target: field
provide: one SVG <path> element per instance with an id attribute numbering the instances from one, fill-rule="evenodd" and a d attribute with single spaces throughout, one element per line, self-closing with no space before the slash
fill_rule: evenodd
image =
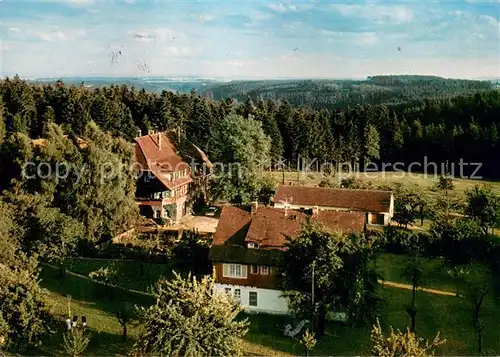
<path id="1" fill-rule="evenodd" d="M 425 189 L 431 189 L 436 183 L 438 178 L 431 174 L 427 175 L 418 173 L 388 172 L 367 172 L 365 173 L 344 173 L 335 177 L 336 182 L 340 183 L 340 179 L 348 177 L 354 177 L 368 183 L 371 182 L 374 187 L 381 186 L 392 186 L 398 182 L 405 186 L 412 186 L 416 185 Z M 323 177 L 321 173 L 312 171 L 308 172 L 285 171 L 285 184 L 294 183 L 298 183 L 308 185 L 316 185 L 321 181 Z M 466 179 L 453 178 L 454 191 L 458 193 L 463 193 L 466 189 L 470 189 L 477 185 L 490 185 L 496 194 L 500 194 L 500 181 Z M 283 179 L 283 172 L 273 171 L 275 172 L 264 172 L 263 175 L 268 175 L 275 179 L 277 182 L 281 183 Z"/>
<path id="2" fill-rule="evenodd" d="M 145 291 L 159 276 L 169 276 L 166 266 L 145 263 L 141 274 L 137 262 L 126 261 L 122 262 L 98 260 L 74 260 L 71 268 L 76 272 L 82 273 L 83 277 L 69 274 L 61 278 L 57 269 L 45 266 L 42 270 L 42 286 L 48 290 L 51 309 L 57 315 L 65 319 L 70 308 L 71 314 L 86 315 L 93 338 L 86 355 L 123 355 L 132 347 L 134 340 L 138 335 L 140 326 L 129 326 L 129 338 L 124 342 L 121 336 L 121 328 L 113 313 L 121 302 L 126 301 L 133 304 L 147 305 L 153 302 L 153 298 L 147 294 L 130 292 L 125 289 L 114 289 L 113 301 L 104 297 L 96 298 L 102 291 L 102 287 L 86 278 L 88 272 L 103 266 L 111 266 L 126 275 L 119 282 L 124 287 Z M 441 331 L 441 337 L 449 340 L 441 350 L 439 354 L 456 355 L 476 355 L 475 335 L 470 322 L 471 313 L 467 300 L 458 297 L 442 296 L 418 291 L 417 304 L 419 311 L 417 318 L 417 331 L 420 336 L 431 339 L 437 331 Z M 240 318 L 249 318 L 250 329 L 242 344 L 247 355 L 292 355 L 305 353 L 299 342 L 283 335 L 284 326 L 288 323 L 297 324 L 288 317 L 241 314 Z M 319 355 L 352 355 L 369 354 L 370 344 L 370 327 L 354 328 L 341 325 L 331 324 L 327 328 L 327 335 L 319 341 L 313 352 Z M 411 301 L 411 291 L 385 286 L 379 288 L 384 301 L 381 308 L 380 319 L 384 328 L 391 324 L 394 328 L 404 329 L 410 323 L 404 307 Z M 484 334 L 484 348 L 492 354 L 500 354 L 500 332 L 497 328 L 500 314 L 500 304 L 495 304 L 491 299 L 487 299 L 484 305 L 483 316 L 487 327 Z M 382 253 L 377 260 L 377 266 L 384 279 L 397 282 L 408 283 L 401 275 L 404 264 L 404 256 Z M 454 291 L 454 285 L 452 280 L 441 267 L 441 261 L 434 259 L 425 263 L 430 273 L 425 286 Z M 60 346 L 61 340 L 61 332 L 48 335 L 41 348 L 31 351 L 30 355 L 63 355 Z"/>

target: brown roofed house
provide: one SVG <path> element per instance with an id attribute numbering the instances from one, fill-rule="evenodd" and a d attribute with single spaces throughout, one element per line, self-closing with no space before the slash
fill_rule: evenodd
<path id="1" fill-rule="evenodd" d="M 142 216 L 150 218 L 162 218 L 172 223 L 178 222 L 190 212 L 188 198 L 193 184 L 206 183 L 207 169 L 213 167 L 207 156 L 197 147 L 186 139 L 178 132 L 173 131 L 161 132 L 150 131 L 147 135 L 137 137 L 135 150 L 136 162 L 139 167 L 140 175 L 137 182 L 136 195 L 136 200 Z"/>
<path id="2" fill-rule="evenodd" d="M 286 249 L 285 244 L 287 237 L 292 237 L 297 235 L 309 216 L 311 220 L 321 223 L 325 228 L 338 231 L 345 234 L 364 231 L 365 225 L 365 217 L 363 213 L 357 212 L 319 211 L 315 210 L 301 212 L 296 210 L 265 207 L 258 208 L 255 203 L 250 212 L 246 210 L 232 206 L 223 207 L 218 225 L 210 251 L 210 258 L 213 263 L 216 276 L 215 280 L 217 289 L 231 293 L 242 305 L 246 310 L 282 314 L 288 311 L 286 300 L 280 296 L 278 268 L 282 265 L 283 254 Z"/>
<path id="3" fill-rule="evenodd" d="M 316 187 L 293 185 L 279 185 L 274 196 L 273 201 L 274 207 L 279 208 L 283 208 L 286 206 L 291 209 L 299 209 L 299 210 L 316 208 L 321 211 L 325 210 L 334 211 L 348 211 L 365 212 L 367 223 L 373 225 L 388 225 L 393 216 L 394 212 L 394 194 L 390 191 L 355 189 L 343 189 Z"/>

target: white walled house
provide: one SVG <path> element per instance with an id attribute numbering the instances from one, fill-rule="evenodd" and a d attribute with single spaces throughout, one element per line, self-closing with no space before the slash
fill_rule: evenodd
<path id="1" fill-rule="evenodd" d="M 288 307 L 286 298 L 281 297 L 281 291 L 276 289 L 267 289 L 249 286 L 251 287 L 237 285 L 217 283 L 215 286 L 218 291 L 224 292 L 229 294 L 235 298 L 247 312 L 265 313 L 272 314 L 288 314 Z"/>
<path id="2" fill-rule="evenodd" d="M 394 196 L 391 191 L 356 189 L 343 189 L 316 187 L 293 185 L 279 185 L 273 199 L 273 204 L 275 208 L 285 208 L 299 210 L 320 210 L 358 212 L 364 212 L 367 225 L 388 225 L 394 214 Z"/>
<path id="3" fill-rule="evenodd" d="M 248 312 L 282 314 L 288 314 L 288 303 L 286 298 L 281 297 L 280 283 L 281 278 L 280 271 L 282 264 L 286 237 L 296 235 L 309 216 L 314 221 L 322 223 L 326 228 L 333 229 L 346 233 L 363 231 L 365 226 L 364 214 L 359 212 L 347 212 L 325 211 L 308 214 L 303 212 L 265 207 L 258 208 L 255 204 L 250 211 L 232 206 L 227 206 L 223 208 L 210 251 L 210 255 L 214 268 L 216 289 L 232 295 L 242 306 Z"/>

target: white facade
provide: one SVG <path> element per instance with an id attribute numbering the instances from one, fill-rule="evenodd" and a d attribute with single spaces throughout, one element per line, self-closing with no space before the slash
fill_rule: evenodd
<path id="1" fill-rule="evenodd" d="M 215 286 L 218 291 L 226 292 L 238 300 L 246 312 L 277 314 L 288 314 L 288 308 L 287 299 L 281 296 L 281 290 L 265 289 L 253 287 L 227 284 L 216 283 Z"/>

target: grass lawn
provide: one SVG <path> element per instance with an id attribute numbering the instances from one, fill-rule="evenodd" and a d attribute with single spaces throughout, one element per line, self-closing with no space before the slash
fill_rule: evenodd
<path id="1" fill-rule="evenodd" d="M 449 275 L 442 259 L 437 258 L 427 259 L 423 258 L 425 274 L 423 285 L 427 288 L 439 289 L 453 292 L 457 289 L 453 279 L 454 278 Z M 376 268 L 384 280 L 400 283 L 410 284 L 412 282 L 402 276 L 406 265 L 407 256 L 401 254 L 381 253 L 377 256 L 376 263 Z"/>
<path id="2" fill-rule="evenodd" d="M 59 279 L 57 269 L 44 267 L 41 274 L 42 286 L 48 290 L 50 295 L 49 301 L 52 311 L 63 320 L 68 314 L 68 302 L 70 302 L 71 314 L 86 315 L 92 336 L 92 342 L 85 354 L 94 356 L 101 355 L 124 355 L 132 347 L 134 339 L 138 336 L 139 327 L 129 326 L 129 339 L 123 343 L 119 324 L 112 312 L 120 302 L 125 301 L 135 304 L 148 305 L 154 301 L 151 297 L 125 291 L 117 291 L 113 301 L 96 297 L 102 287 L 88 280 L 76 276 L 68 275 Z M 471 311 L 468 302 L 461 298 L 435 295 L 418 291 L 417 302 L 419 309 L 417 317 L 417 333 L 424 338 L 433 338 L 436 331 L 441 331 L 441 337 L 449 340 L 439 353 L 445 355 L 476 355 L 476 338 L 470 322 Z M 242 314 L 241 318 L 248 317 L 250 321 L 249 332 L 243 342 L 243 348 L 247 355 L 285 355 L 304 354 L 304 350 L 297 340 L 283 336 L 284 325 L 288 323 L 295 324 L 290 317 L 266 315 L 252 315 Z M 371 327 L 353 328 L 335 324 L 329 324 L 324 338 L 319 341 L 313 352 L 318 355 L 352 355 L 369 354 Z M 390 287 L 380 287 L 384 301 L 379 315 L 384 329 L 389 325 L 403 329 L 410 323 L 404 307 L 411 301 L 411 292 Z M 495 305 L 489 297 L 485 302 L 482 314 L 487 327 L 484 333 L 484 348 L 491 355 L 500 355 L 500 331 L 497 327 L 500 314 L 500 304 Z M 406 282 L 400 278 L 403 256 L 382 253 L 378 264 L 390 280 Z M 30 355 L 64 355 L 60 347 L 62 332 L 48 335 L 42 347 L 31 351 Z M 443 289 L 448 282 L 444 276 L 437 275 L 430 286 Z M 441 262 L 431 261 L 428 266 L 436 268 Z M 61 322 L 61 331 L 65 328 Z M 66 295 L 72 295 L 70 300 Z"/>
<path id="3" fill-rule="evenodd" d="M 52 313 L 62 321 L 55 334 L 48 334 L 41 347 L 29 351 L 28 355 L 65 355 L 61 345 L 63 332 L 65 328 L 64 320 L 70 315 L 86 316 L 88 329 L 92 335 L 91 342 L 85 355 L 99 356 L 108 355 L 125 355 L 132 345 L 134 336 L 138 333 L 138 327 L 128 326 L 128 333 L 131 338 L 124 342 L 121 335 L 121 327 L 113 313 L 122 301 L 146 306 L 154 302 L 152 297 L 114 289 L 114 300 L 109 300 L 102 296 L 102 286 L 80 277 L 69 275 L 60 278 L 58 269 L 44 266 L 40 275 L 42 288 L 47 289 L 49 295 L 48 302 Z"/>
<path id="4" fill-rule="evenodd" d="M 476 337 L 470 321 L 471 311 L 467 301 L 459 298 L 434 295 L 423 292 L 417 292 L 417 305 L 420 309 L 417 318 L 417 334 L 422 337 L 432 339 L 437 331 L 441 331 L 441 338 L 447 339 L 447 343 L 437 352 L 442 355 L 477 355 L 476 344 Z M 371 327 L 351 328 L 345 326 L 330 324 L 327 328 L 325 336 L 317 344 L 313 352 L 316 355 L 366 355 L 370 353 L 370 337 Z M 250 330 L 246 338 L 250 343 L 267 346 L 274 348 L 292 355 L 305 353 L 298 341 L 284 336 L 282 332 L 285 324 L 292 323 L 290 318 L 264 315 L 249 315 L 251 324 Z M 381 324 L 387 332 L 387 325 L 404 330 L 410 322 L 404 307 L 411 301 L 411 292 L 390 287 L 385 287 L 380 289 L 384 300 L 380 316 Z M 488 299 L 485 303 L 482 315 L 488 327 L 484 332 L 483 348 L 490 355 L 498 355 L 500 351 L 500 331 L 497 327 L 500 314 L 500 307 Z"/>
<path id="5" fill-rule="evenodd" d="M 437 177 L 435 177 L 431 174 L 427 175 L 415 173 L 389 172 L 368 172 L 364 173 L 344 173 L 341 177 L 337 176 L 339 183 L 341 178 L 352 176 L 368 182 L 371 181 L 374 186 L 391 185 L 398 183 L 402 183 L 410 186 L 417 185 L 423 188 L 432 188 L 437 181 Z M 500 181 L 461 179 L 453 179 L 454 191 L 461 193 L 467 189 L 471 189 L 476 185 L 481 185 L 486 184 L 490 185 L 496 194 L 500 194 Z M 285 174 L 285 184 L 290 182 L 311 185 L 315 185 L 319 183 L 322 178 L 321 174 L 316 172 L 302 173 L 287 171 Z M 283 178 L 282 172 L 274 171 L 276 172 L 265 172 L 265 175 L 271 175 L 276 181 L 281 183 Z"/>
<path id="6" fill-rule="evenodd" d="M 168 278 L 172 276 L 172 267 L 170 264 L 152 263 L 141 263 L 136 261 L 122 260 L 88 259 L 81 259 L 75 258 L 67 261 L 67 269 L 76 273 L 87 276 L 91 272 L 97 270 L 102 267 L 107 267 L 117 271 L 117 284 L 125 288 L 134 290 L 145 291 L 158 280 L 163 277 Z"/>

